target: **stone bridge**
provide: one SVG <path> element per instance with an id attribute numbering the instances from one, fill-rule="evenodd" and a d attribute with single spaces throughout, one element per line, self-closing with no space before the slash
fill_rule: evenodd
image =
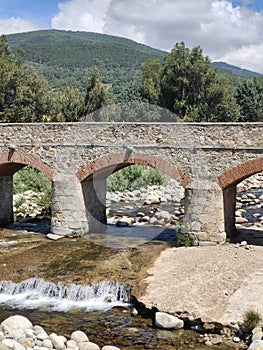
<path id="1" fill-rule="evenodd" d="M 12 175 L 26 165 L 30 165 L 42 172 L 52 181 L 52 218 L 51 229 L 53 233 L 64 235 L 74 232 L 81 233 L 97 232 L 105 228 L 106 178 L 115 171 L 132 164 L 142 164 L 161 170 L 177 180 L 185 189 L 185 225 L 189 232 L 194 233 L 199 241 L 223 242 L 227 236 L 235 235 L 235 207 L 236 185 L 245 178 L 263 170 L 263 124 L 258 123 L 109 123 L 41 123 L 37 124 L 0 124 L 0 224 L 3 226 L 13 221 L 12 188 Z"/>

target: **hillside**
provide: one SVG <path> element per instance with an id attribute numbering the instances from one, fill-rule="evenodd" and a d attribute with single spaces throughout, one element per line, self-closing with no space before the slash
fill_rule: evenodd
<path id="1" fill-rule="evenodd" d="M 166 52 L 146 46 L 124 38 L 108 35 L 89 32 L 77 32 L 57 30 L 44 30 L 31 32 L 8 35 L 9 42 L 13 50 L 16 51 L 21 48 L 24 52 L 24 62 L 34 66 L 38 72 L 45 76 L 51 87 L 56 87 L 61 88 L 66 85 L 72 85 L 85 86 L 86 77 L 94 65 L 98 66 L 101 73 L 103 82 L 111 86 L 111 92 L 115 95 L 119 93 L 131 84 L 139 81 L 141 75 L 143 63 L 148 60 L 155 58 L 162 59 L 166 54 Z M 240 68 L 216 62 L 213 65 L 217 66 L 222 75 L 226 77 L 231 82 L 232 86 L 237 85 L 240 81 L 249 76 L 248 71 L 241 70 Z M 255 76 L 256 73 L 251 72 L 250 76 Z"/>
<path id="2" fill-rule="evenodd" d="M 239 75 L 243 76 L 248 77 L 262 76 L 262 74 L 252 71 L 228 64 L 224 62 L 215 62 L 217 61 L 213 62 L 212 63 L 213 66 L 219 68 L 217 69 L 233 72 L 231 73 Z"/>
<path id="3" fill-rule="evenodd" d="M 104 83 L 112 84 L 113 92 L 117 93 L 128 84 L 137 81 L 140 75 L 143 63 L 147 60 L 157 57 L 161 58 L 165 56 L 165 52 L 137 43 L 131 40 L 113 36 L 86 32 L 58 31 L 57 30 L 40 31 L 18 34 L 9 35 L 8 39 L 14 51 L 21 47 L 24 52 L 24 61 L 36 67 L 36 69 L 46 77 L 51 85 L 59 87 L 69 84 L 76 85 L 85 83 L 85 78 L 92 66 L 97 65 L 101 72 Z"/>

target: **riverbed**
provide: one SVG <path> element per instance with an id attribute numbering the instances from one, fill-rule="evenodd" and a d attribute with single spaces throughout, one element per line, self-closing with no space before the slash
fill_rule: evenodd
<path id="1" fill-rule="evenodd" d="M 124 245 L 124 233 L 122 233 L 122 247 L 112 247 L 99 244 L 93 240 L 98 240 L 98 236 L 94 237 L 92 241 L 84 237 L 78 238 L 63 238 L 57 241 L 48 240 L 44 234 L 7 230 L 2 229 L 0 233 L 0 280 L 11 280 L 18 283 L 27 279 L 36 277 L 57 283 L 72 283 L 86 285 L 107 280 L 113 280 L 123 284 L 132 286 L 132 294 L 139 298 L 145 293 L 147 285 L 145 280 L 148 268 L 152 266 L 154 262 L 161 252 L 174 245 L 172 235 L 170 241 L 163 239 L 146 240 L 135 246 Z M 111 309 L 111 305 L 105 310 L 88 312 L 84 309 L 72 308 L 66 312 L 48 310 L 44 307 L 35 309 L 28 309 L 21 307 L 14 309 L 1 304 L 0 315 L 1 320 L 10 315 L 18 313 L 26 316 L 35 324 L 40 324 L 50 333 L 54 331 L 60 334 L 68 336 L 73 330 L 79 329 L 85 331 L 91 340 L 101 345 L 112 344 L 127 349 L 201 349 L 205 348 L 201 335 L 192 330 L 167 331 L 158 329 L 153 326 L 151 317 L 147 314 L 134 317 L 128 313 L 116 312 Z M 239 348 L 238 345 L 221 343 L 220 348 L 225 350 Z M 218 345 L 210 348 L 218 349 Z"/>

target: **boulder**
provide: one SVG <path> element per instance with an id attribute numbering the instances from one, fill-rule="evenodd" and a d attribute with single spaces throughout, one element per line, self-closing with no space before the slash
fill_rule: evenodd
<path id="1" fill-rule="evenodd" d="M 84 332 L 77 330 L 78 331 L 74 331 L 71 335 L 71 338 L 70 339 L 75 341 L 77 344 L 83 342 L 88 342 L 89 340 L 87 336 Z"/>
<path id="2" fill-rule="evenodd" d="M 256 340 L 261 340 L 263 336 L 263 332 L 261 331 L 257 332 L 255 332 L 252 336 L 252 342 Z"/>
<path id="3" fill-rule="evenodd" d="M 263 350 L 263 340 L 257 340 L 253 341 L 250 345 L 247 350 Z"/>
<path id="4" fill-rule="evenodd" d="M 43 339 L 42 346 L 49 349 L 50 349 L 54 348 L 53 347 L 52 341 L 49 339 L 45 339 L 44 341 Z"/>
<path id="5" fill-rule="evenodd" d="M 47 233 L 47 238 L 51 239 L 52 240 L 57 240 L 63 238 L 63 236 L 61 235 L 53 234 L 49 233 L 48 235 Z"/>
<path id="6" fill-rule="evenodd" d="M 9 348 L 1 342 L 0 343 L 0 350 L 9 350 Z"/>
<path id="7" fill-rule="evenodd" d="M 12 350 L 26 350 L 26 349 L 23 345 L 18 342 L 15 342 L 13 345 Z"/>
<path id="8" fill-rule="evenodd" d="M 21 337 L 24 337 L 24 330 L 20 328 L 16 329 L 13 329 L 9 331 L 8 336 L 8 337 L 12 339 L 17 340 Z"/>
<path id="9" fill-rule="evenodd" d="M 129 226 L 135 223 L 135 219 L 131 217 L 129 217 L 123 216 L 125 217 L 121 217 L 116 223 L 117 226 Z"/>
<path id="10" fill-rule="evenodd" d="M 20 315 L 16 315 L 9 317 L 2 322 L 1 324 L 1 328 L 6 327 L 11 331 L 11 330 L 24 329 L 22 330 L 28 329 L 32 329 L 33 327 L 32 323 L 25 317 Z"/>
<path id="11" fill-rule="evenodd" d="M 155 317 L 155 325 L 158 327 L 168 329 L 180 329 L 184 327 L 184 321 L 175 316 L 162 312 L 156 312 Z"/>
<path id="12" fill-rule="evenodd" d="M 242 217 L 236 217 L 235 220 L 237 224 L 241 224 L 248 223 L 248 220 Z"/>
<path id="13" fill-rule="evenodd" d="M 32 339 L 23 337 L 20 337 L 17 341 L 27 349 L 28 348 L 33 348 L 34 346 L 34 341 Z"/>
<path id="14" fill-rule="evenodd" d="M 65 348 L 66 338 L 62 336 L 58 336 L 57 334 L 53 333 L 51 333 L 50 336 L 49 336 L 55 349 L 60 350 L 64 348 Z"/>
<path id="15" fill-rule="evenodd" d="M 83 342 L 78 344 L 79 350 L 100 350 L 100 347 L 96 344 L 92 342 Z"/>
<path id="16" fill-rule="evenodd" d="M 159 204 L 160 202 L 160 198 L 158 196 L 154 195 L 149 195 L 146 199 L 144 203 L 144 205 Z"/>
<path id="17" fill-rule="evenodd" d="M 79 350 L 78 349 L 78 347 L 75 341 L 71 340 L 68 340 L 66 346 L 67 344 L 67 349 Z"/>

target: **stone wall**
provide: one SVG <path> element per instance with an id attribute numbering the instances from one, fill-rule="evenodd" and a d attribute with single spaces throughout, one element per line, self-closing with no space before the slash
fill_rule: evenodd
<path id="1" fill-rule="evenodd" d="M 186 225 L 190 232 L 195 233 L 199 240 L 209 240 L 220 242 L 225 239 L 224 219 L 230 220 L 224 213 L 224 207 L 232 207 L 233 196 L 227 195 L 223 196 L 223 191 L 256 172 L 263 171 L 263 138 L 263 123 L 162 123 L 45 123 L 43 124 L 0 124 L 0 176 L 9 177 L 24 165 L 31 165 L 44 173 L 53 181 L 52 224 L 52 231 L 61 234 L 76 232 L 85 233 L 94 229 L 92 222 L 105 224 L 104 209 L 104 186 L 99 186 L 101 194 L 93 190 L 89 182 L 100 181 L 102 185 L 109 174 L 129 164 L 142 164 L 154 167 L 167 173 L 178 180 L 185 188 L 186 216 Z M 6 208 L 0 215 L 1 220 L 11 215 Z M 2 196 L 7 191 L 5 186 L 1 186 Z"/>

